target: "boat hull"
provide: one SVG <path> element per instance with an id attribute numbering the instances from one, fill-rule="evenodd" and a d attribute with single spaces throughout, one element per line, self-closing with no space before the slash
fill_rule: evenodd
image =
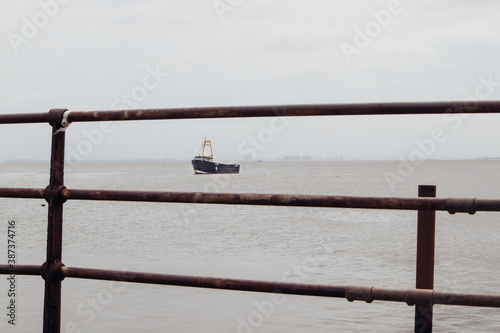
<path id="1" fill-rule="evenodd" d="M 195 174 L 239 174 L 240 164 L 226 164 L 209 161 L 196 159 L 192 159 L 192 163 Z"/>

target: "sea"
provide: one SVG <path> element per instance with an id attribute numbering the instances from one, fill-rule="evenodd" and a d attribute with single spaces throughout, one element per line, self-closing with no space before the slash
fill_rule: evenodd
<path id="1" fill-rule="evenodd" d="M 361 209 L 121 202 L 69 201 L 64 206 L 63 262 L 66 266 L 172 274 L 343 286 L 353 285 L 400 289 L 415 288 L 417 212 Z M 67 278 L 62 283 L 62 332 L 337 332 L 413 332 L 415 309 L 405 303 L 376 301 L 372 303 L 349 302 L 345 299 L 271 294 L 88 280 Z M 91 162 L 66 164 L 65 185 L 71 189 L 80 189 L 300 194 L 401 197 L 417 197 L 418 185 L 436 185 L 438 198 L 457 197 L 500 199 L 500 160 L 469 160 L 462 161 L 346 161 L 241 162 L 241 173 L 234 175 L 194 175 L 190 162 Z M 500 213 L 478 212 L 474 215 L 436 212 L 435 291 L 477 294 L 500 294 Z M 15 221 L 16 264 L 41 265 L 45 260 L 46 247 L 47 205 L 43 199 L 2 199 L 0 205 L 0 259 L 7 262 L 7 233 L 9 221 Z M 40 332 L 42 328 L 44 280 L 38 276 L 16 276 L 16 326 L 8 323 L 8 277 L 0 279 L 0 332 Z M 500 332 L 500 309 L 436 305 L 434 309 L 434 332 Z M 0 162 L 0 187 L 46 188 L 49 180 L 49 162 Z"/>

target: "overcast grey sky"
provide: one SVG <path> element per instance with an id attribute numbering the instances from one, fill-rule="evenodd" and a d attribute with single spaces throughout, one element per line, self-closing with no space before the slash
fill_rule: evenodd
<path id="1" fill-rule="evenodd" d="M 3 2 L 0 14 L 0 89 L 1 113 L 44 112 L 57 107 L 81 111 L 135 108 L 161 108 L 198 106 L 430 101 L 500 100 L 500 73 L 498 62 L 500 54 L 500 1 L 436 1 L 398 0 L 370 1 L 225 0 L 117 1 L 39 0 Z M 500 115 L 484 115 L 444 117 L 437 116 L 320 117 L 277 120 L 258 119 L 196 120 L 116 123 L 103 129 L 97 124 L 72 124 L 67 133 L 68 156 L 75 159 L 190 159 L 197 151 L 205 134 L 213 140 L 216 158 L 222 160 L 242 160 L 246 155 L 261 160 L 288 155 L 311 155 L 321 158 L 330 157 L 379 159 L 496 157 L 500 156 Z M 48 125 L 0 125 L 0 160 L 33 158 L 47 160 L 50 149 L 50 130 Z"/>

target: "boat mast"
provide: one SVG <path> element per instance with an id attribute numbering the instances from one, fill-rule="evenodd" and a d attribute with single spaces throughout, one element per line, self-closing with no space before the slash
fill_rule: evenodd
<path id="1" fill-rule="evenodd" d="M 198 154 L 204 157 L 211 158 L 212 160 L 213 156 L 213 151 L 211 143 L 211 140 L 207 140 L 205 136 L 205 138 L 204 141 L 200 150 Z M 208 150 L 210 151 L 210 155 L 206 155 L 205 150 L 208 154 Z M 200 152 L 201 150 L 201 154 L 199 154 Z"/>

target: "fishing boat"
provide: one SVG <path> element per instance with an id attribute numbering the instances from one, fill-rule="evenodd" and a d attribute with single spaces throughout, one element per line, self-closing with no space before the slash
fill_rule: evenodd
<path id="1" fill-rule="evenodd" d="M 195 174 L 239 174 L 240 164 L 226 164 L 215 162 L 213 160 L 213 151 L 211 141 L 205 138 L 203 143 L 196 156 L 193 158 L 192 163 L 194 170 Z"/>

